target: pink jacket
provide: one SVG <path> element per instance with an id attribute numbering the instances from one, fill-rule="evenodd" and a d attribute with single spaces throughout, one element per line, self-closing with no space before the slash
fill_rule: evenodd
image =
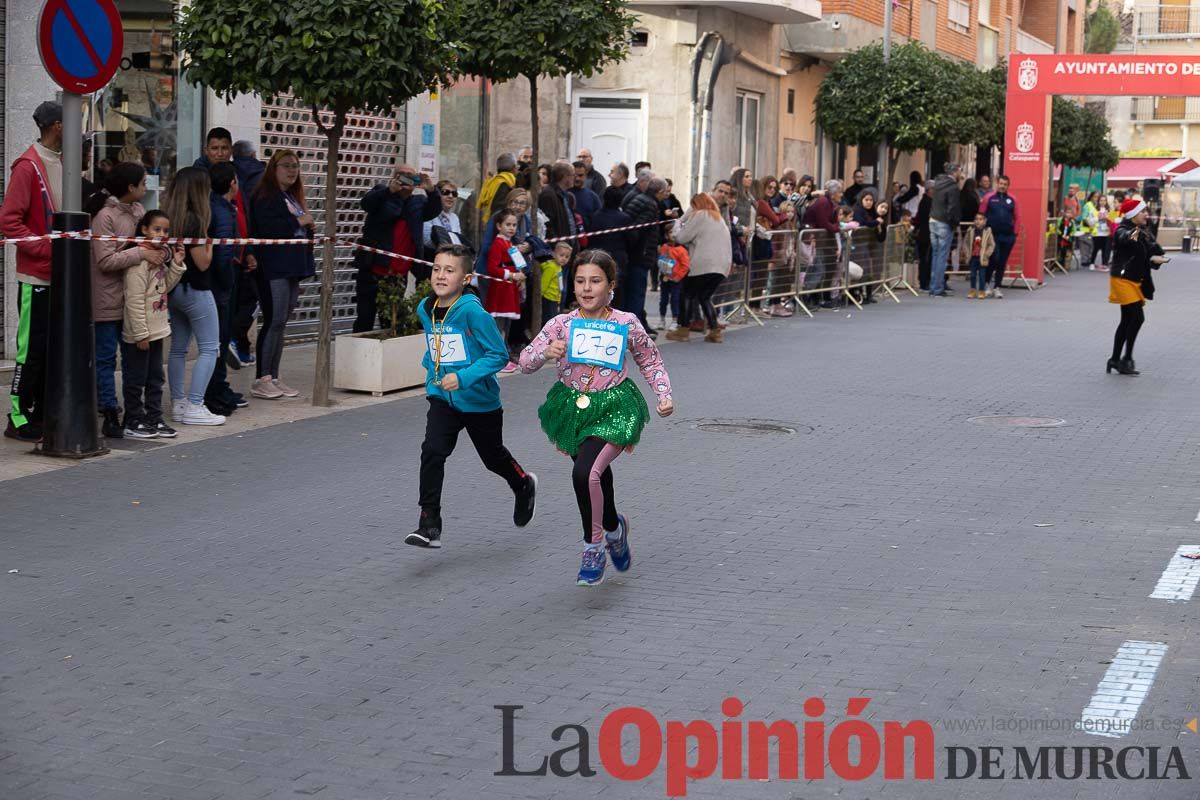
<path id="1" fill-rule="evenodd" d="M 634 314 L 611 309 L 608 319 L 628 327 L 628 351 L 651 389 L 660 401 L 671 398 L 671 387 L 668 374 L 658 349 Z M 624 362 L 621 370 L 569 363 L 565 354 L 558 362 L 558 379 L 568 387 L 581 391 L 594 392 L 612 388 L 628 378 L 628 358 Z M 581 317 L 577 308 L 568 314 L 561 314 L 548 321 L 542 330 L 520 354 L 520 368 L 525 373 L 534 373 L 546 363 L 545 350 L 553 340 L 567 341 L 570 322 Z"/>

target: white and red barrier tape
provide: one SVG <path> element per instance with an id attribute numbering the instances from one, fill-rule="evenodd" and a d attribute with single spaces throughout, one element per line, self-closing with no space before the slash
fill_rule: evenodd
<path id="1" fill-rule="evenodd" d="M 232 238 L 171 237 L 157 238 L 136 236 L 132 237 L 109 235 L 98 235 L 86 231 L 56 232 L 26 237 L 8 238 L 0 237 L 0 244 L 17 244 L 62 239 L 74 239 L 135 244 L 191 245 L 237 246 L 318 245 L 332 239 L 336 246 L 348 247 L 414 263 L 432 266 L 432 262 L 370 246 L 358 242 L 321 235 L 310 239 Z M 581 237 L 620 232 L 670 223 L 675 220 L 664 220 L 651 223 L 645 223 L 546 239 L 546 244 L 577 239 Z M 499 280 L 486 276 L 479 276 L 491 280 Z"/>

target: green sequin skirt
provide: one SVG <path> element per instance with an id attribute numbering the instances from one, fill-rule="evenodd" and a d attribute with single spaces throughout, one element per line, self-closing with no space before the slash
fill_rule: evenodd
<path id="1" fill-rule="evenodd" d="M 642 394 L 633 381 L 626 379 L 616 386 L 602 391 L 586 393 L 591 402 L 586 409 L 577 407 L 576 400 L 582 393 L 560 382 L 555 383 L 538 412 L 542 428 L 556 448 L 572 456 L 576 455 L 579 447 L 586 439 L 594 437 L 622 447 L 634 446 L 639 442 L 641 433 L 650 418 L 648 406 Z"/>

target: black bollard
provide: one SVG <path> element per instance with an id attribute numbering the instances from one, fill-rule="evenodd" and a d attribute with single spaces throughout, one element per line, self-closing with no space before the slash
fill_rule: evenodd
<path id="1" fill-rule="evenodd" d="M 94 335 L 92 320 L 90 245 L 88 240 L 66 238 L 52 240 L 52 257 L 43 441 L 37 452 L 51 457 L 83 458 L 109 453 L 99 434 Z M 57 231 L 81 231 L 89 228 L 91 220 L 87 214 L 59 211 L 52 216 L 52 230 Z"/>

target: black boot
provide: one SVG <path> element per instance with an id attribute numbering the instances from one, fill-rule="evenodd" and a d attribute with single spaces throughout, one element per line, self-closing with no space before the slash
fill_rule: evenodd
<path id="1" fill-rule="evenodd" d="M 105 438 L 120 439 L 124 437 L 124 428 L 121 423 L 118 409 L 103 409 L 103 416 L 102 433 Z"/>
<path id="2" fill-rule="evenodd" d="M 440 516 L 423 511 L 422 510 L 417 530 L 407 535 L 404 541 L 410 545 L 428 548 L 441 548 L 441 524 Z"/>
<path id="3" fill-rule="evenodd" d="M 1119 371 L 1120 365 L 1120 360 L 1117 358 L 1110 358 L 1107 362 L 1106 369 L 1106 373 L 1111 374 L 1114 369 Z"/>
<path id="4" fill-rule="evenodd" d="M 1118 367 L 1119 373 L 1125 375 L 1138 375 L 1141 373 L 1135 369 L 1133 360 L 1130 358 L 1120 360 Z"/>

